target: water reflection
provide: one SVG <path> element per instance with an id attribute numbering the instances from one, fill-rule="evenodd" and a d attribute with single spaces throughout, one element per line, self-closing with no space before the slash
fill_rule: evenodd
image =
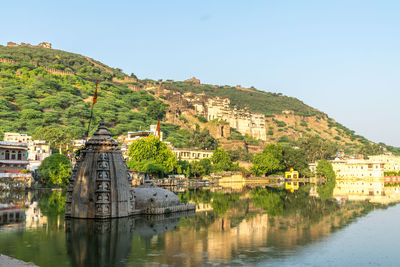
<path id="1" fill-rule="evenodd" d="M 67 250 L 72 262 L 73 266 L 125 266 L 130 249 L 135 222 L 133 218 L 122 218 L 120 219 L 102 221 L 75 219 L 70 219 L 66 221 L 66 238 Z"/>
<path id="2" fill-rule="evenodd" d="M 64 220 L 64 211 L 65 195 L 62 191 L 21 193 L 0 198 L 2 202 L 24 203 L 26 219 L 23 227 L 19 227 L 12 231 L 8 228 L 0 228 L 0 253 L 35 263 L 40 266 L 145 266 L 159 264 L 176 265 L 251 264 L 265 261 L 274 263 L 290 255 L 296 255 L 301 249 L 321 240 L 326 240 L 332 234 L 372 211 L 379 208 L 386 208 L 388 203 L 400 201 L 400 185 L 382 180 L 338 180 L 331 194 L 334 198 L 327 199 L 319 197 L 319 193 L 327 192 L 329 188 L 321 189 L 321 185 L 294 185 L 296 190 L 282 188 L 245 188 L 239 192 L 222 192 L 214 189 L 186 190 L 178 195 L 183 202 L 195 203 L 197 207 L 196 214 L 188 213 L 157 216 L 135 217 L 102 221 L 72 219 Z"/>

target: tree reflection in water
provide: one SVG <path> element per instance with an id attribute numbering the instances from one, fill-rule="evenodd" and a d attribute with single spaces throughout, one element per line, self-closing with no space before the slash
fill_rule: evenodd
<path id="1" fill-rule="evenodd" d="M 140 216 L 102 221 L 72 219 L 64 221 L 64 193 L 60 191 L 15 195 L 7 195 L 3 200 L 18 203 L 36 203 L 46 219 L 40 224 L 35 224 L 35 229 L 27 224 L 25 228 L 21 227 L 16 231 L 8 231 L 0 229 L 0 252 L 26 261 L 30 261 L 40 266 L 145 266 L 155 264 L 183 265 L 242 264 L 246 265 L 273 259 L 281 259 L 303 246 L 316 242 L 353 222 L 355 218 L 365 215 L 377 208 L 387 207 L 387 205 L 374 204 L 367 201 L 337 201 L 333 199 L 323 199 L 308 196 L 311 186 L 302 186 L 293 193 L 277 188 L 265 188 L 249 189 L 234 193 L 213 192 L 209 190 L 189 190 L 179 195 L 182 201 L 196 203 L 198 207 L 196 214 L 171 214 L 159 216 Z"/>

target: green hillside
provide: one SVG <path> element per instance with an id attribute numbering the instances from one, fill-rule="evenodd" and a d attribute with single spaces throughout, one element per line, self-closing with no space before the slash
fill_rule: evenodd
<path id="1" fill-rule="evenodd" d="M 94 108 L 94 122 L 90 132 L 95 131 L 95 126 L 102 116 L 115 137 L 130 131 L 147 130 L 150 124 L 155 124 L 159 118 L 164 119 L 169 103 L 162 96 L 155 97 L 154 92 L 150 90 L 141 90 L 154 86 L 162 86 L 167 89 L 183 92 L 205 93 L 210 96 L 230 97 L 232 106 L 247 108 L 251 111 L 263 113 L 267 116 L 269 142 L 289 142 L 303 135 L 318 135 L 352 151 L 361 151 L 363 146 L 372 146 L 369 141 L 331 119 L 321 112 L 292 97 L 251 89 L 199 84 L 188 82 L 137 80 L 134 74 L 128 76 L 119 69 L 110 67 L 87 57 L 59 50 L 35 47 L 10 47 L 0 46 L 0 139 L 3 132 L 17 132 L 33 134 L 44 127 L 60 129 L 71 138 L 85 138 L 95 86 L 95 81 L 99 81 L 98 90 L 98 101 Z M 178 147 L 190 146 L 212 149 L 217 144 L 207 130 L 196 128 L 192 120 L 192 125 L 176 125 L 166 122 L 162 124 L 164 137 L 174 145 Z M 285 121 L 284 117 L 279 121 L 273 117 L 281 116 L 283 110 L 290 110 L 302 118 L 311 118 L 308 124 L 304 122 Z M 232 129 L 234 140 L 248 140 Z M 399 152 L 396 148 L 386 146 L 390 151 Z M 378 146 L 374 146 L 375 151 L 382 151 Z M 120 82 L 125 78 L 131 78 L 126 82 Z"/>
<path id="2" fill-rule="evenodd" d="M 299 100 L 293 97 L 288 97 L 278 93 L 273 93 L 261 91 L 255 89 L 241 90 L 231 86 L 219 86 L 203 84 L 196 84 L 189 82 L 178 82 L 168 83 L 163 83 L 166 89 L 174 90 L 182 92 L 187 92 L 189 91 L 197 93 L 204 93 L 210 96 L 229 97 L 232 106 L 236 106 L 240 108 L 244 108 L 246 107 L 251 111 L 265 114 L 267 116 L 272 114 L 281 113 L 285 110 L 292 110 L 295 114 L 305 116 L 311 116 L 321 114 L 321 112 L 305 104 Z"/>
<path id="3" fill-rule="evenodd" d="M 0 46 L 0 58 L 7 58 L 17 61 L 17 63 L 0 63 L 0 132 L 12 131 L 33 134 L 37 128 L 54 125 L 61 128 L 67 132 L 74 138 L 84 138 L 88 122 L 92 98 L 95 88 L 94 80 L 100 80 L 98 91 L 98 101 L 94 109 L 94 119 L 98 122 L 100 113 L 115 135 L 125 133 L 129 130 L 147 129 L 148 125 L 156 122 L 158 109 L 164 110 L 164 104 L 146 92 L 134 92 L 125 85 L 120 85 L 110 82 L 113 77 L 119 78 L 124 76 L 119 70 L 111 69 L 114 73 L 112 74 L 94 65 L 82 56 L 57 50 L 42 48 L 16 47 L 6 47 Z M 76 75 L 59 75 L 48 72 L 44 67 L 53 68 L 74 72 Z"/>

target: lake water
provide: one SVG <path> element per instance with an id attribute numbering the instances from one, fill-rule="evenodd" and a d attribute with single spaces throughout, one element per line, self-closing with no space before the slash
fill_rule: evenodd
<path id="1" fill-rule="evenodd" d="M 41 266 L 205 266 L 223 265 L 236 266 L 246 265 L 263 266 L 359 266 L 372 265 L 395 266 L 400 262 L 400 255 L 398 251 L 400 236 L 400 205 L 396 205 L 400 188 L 393 186 L 381 186 L 371 194 L 371 190 L 361 193 L 349 193 L 344 196 L 345 186 L 338 181 L 332 198 L 322 199 L 311 195 L 315 195 L 318 190 L 307 184 L 292 192 L 284 189 L 254 189 L 244 188 L 239 192 L 229 192 L 211 189 L 188 190 L 179 194 L 182 200 L 197 203 L 197 211 L 190 213 L 171 214 L 163 216 L 142 216 L 102 221 L 63 219 L 65 195 L 62 191 L 49 191 L 0 194 L 0 203 L 12 202 L 25 207 L 26 218 L 23 222 L 1 225 L 0 230 L 0 253 Z M 356 184 L 349 191 L 354 191 Z"/>

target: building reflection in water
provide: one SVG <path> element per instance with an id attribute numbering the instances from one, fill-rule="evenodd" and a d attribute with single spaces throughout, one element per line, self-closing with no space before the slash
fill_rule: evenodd
<path id="1" fill-rule="evenodd" d="M 367 178 L 361 179 L 348 177 L 350 178 L 345 178 L 337 179 L 335 188 L 333 192 L 333 197 L 337 198 L 337 199 L 341 198 L 356 201 L 362 201 L 367 200 L 373 203 L 387 204 L 396 202 L 400 202 L 400 190 L 399 181 L 392 181 L 384 177 L 374 178 Z"/>
<path id="2" fill-rule="evenodd" d="M 74 267 L 75 266 L 124 266 L 131 247 L 132 236 L 135 222 L 133 218 L 120 218 L 122 219 L 100 220 L 70 219 L 66 220 L 66 236 L 67 250 Z"/>
<path id="3" fill-rule="evenodd" d="M 149 246 L 152 239 L 155 236 L 175 228 L 182 216 L 194 215 L 194 212 L 176 213 L 169 215 L 141 216 L 104 220 L 66 219 L 66 235 L 67 251 L 74 266 L 82 267 L 93 266 L 125 266 L 129 260 L 133 235 L 135 233 L 145 240 L 146 246 Z"/>
<path id="4" fill-rule="evenodd" d="M 381 179 L 337 179 L 333 194 L 334 199 L 322 199 L 318 197 L 318 186 L 302 184 L 292 192 L 283 188 L 246 189 L 239 193 L 235 193 L 225 188 L 221 191 L 205 190 L 188 190 L 179 196 L 186 201 L 197 204 L 197 213 L 183 213 L 155 216 L 145 216 L 99 221 L 74 219 L 64 220 L 62 207 L 65 202 L 62 193 L 41 194 L 39 199 L 32 197 L 28 199 L 17 196 L 7 196 L 21 203 L 29 203 L 27 211 L 31 218 L 27 217 L 26 226 L 35 226 L 22 234 L 16 231 L 0 232 L 0 252 L 27 261 L 31 261 L 40 266 L 52 266 L 48 263 L 57 263 L 61 266 L 128 266 L 165 264 L 176 266 L 189 265 L 193 266 L 217 264 L 240 265 L 254 264 L 275 259 L 279 260 L 298 252 L 299 248 L 323 239 L 353 222 L 355 217 L 364 216 L 378 207 L 386 207 L 388 203 L 400 201 L 400 189 L 397 181 Z"/>

